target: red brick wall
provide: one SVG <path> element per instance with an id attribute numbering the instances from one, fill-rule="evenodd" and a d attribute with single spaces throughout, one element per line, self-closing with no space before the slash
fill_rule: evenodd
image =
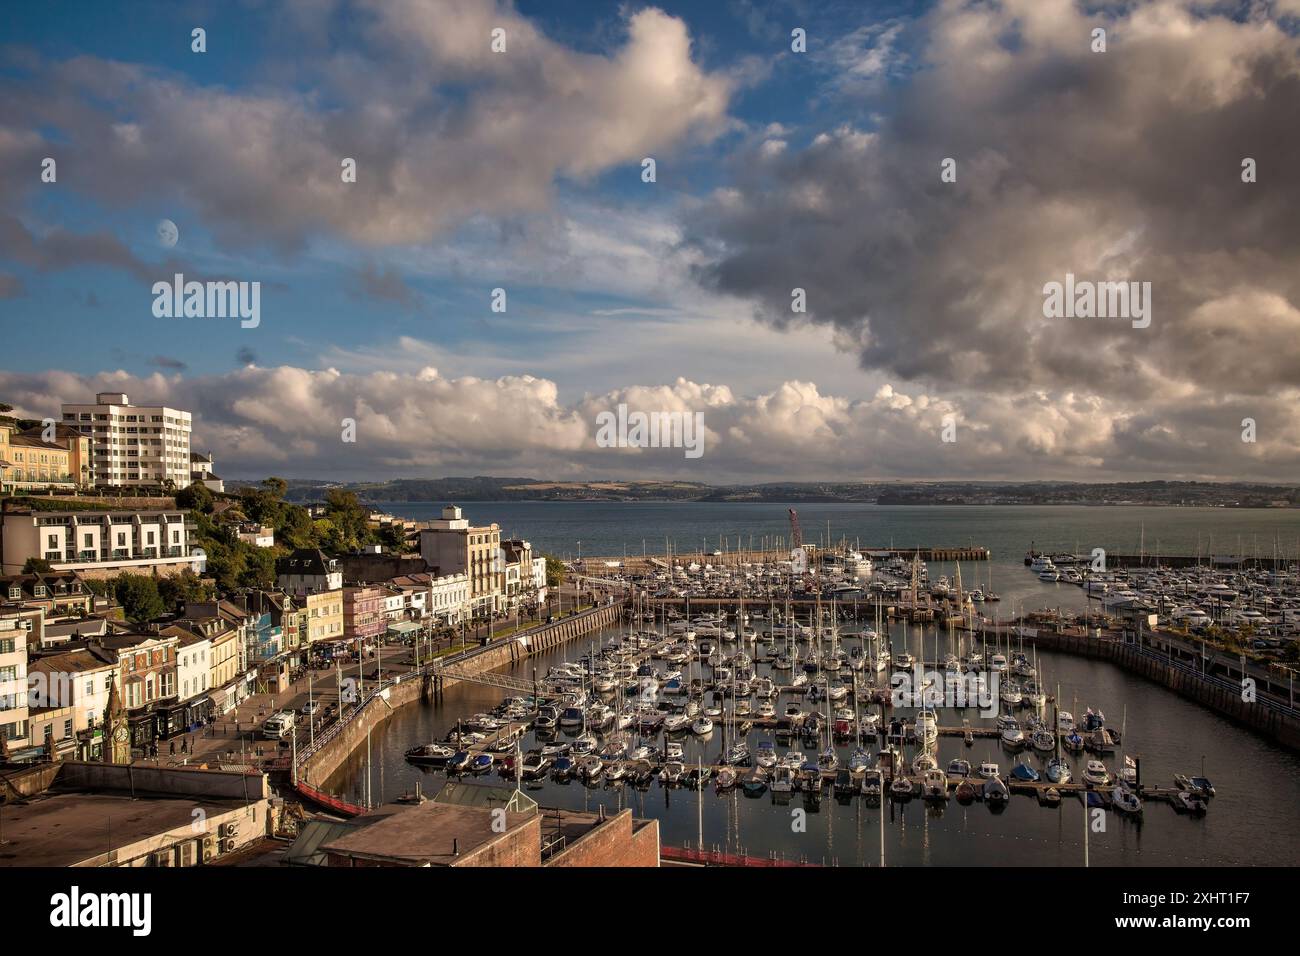
<path id="1" fill-rule="evenodd" d="M 494 842 L 468 853 L 453 866 L 461 867 L 537 867 L 541 866 L 540 853 L 540 817 L 535 815 L 524 824 L 503 835 Z"/>
<path id="2" fill-rule="evenodd" d="M 658 821 L 648 821 L 634 834 L 632 813 L 628 808 L 591 831 L 548 862 L 548 866 L 561 867 L 659 867 L 659 840 Z"/>

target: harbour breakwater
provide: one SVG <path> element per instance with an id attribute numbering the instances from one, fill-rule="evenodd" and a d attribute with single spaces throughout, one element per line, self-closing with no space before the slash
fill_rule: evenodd
<path id="1" fill-rule="evenodd" d="M 481 674 L 547 651 L 616 623 L 622 619 L 623 605 L 615 603 L 590 609 L 440 660 L 436 663 L 398 675 L 378 685 L 348 717 L 319 735 L 314 746 L 300 753 L 297 762 L 297 780 L 318 789 L 358 748 L 365 746 L 368 735 L 380 728 L 397 709 L 435 695 L 459 681 L 457 677 L 439 673 L 451 667 L 462 673 Z"/>
<path id="2" fill-rule="evenodd" d="M 1037 647 L 1106 661 L 1154 682 L 1293 751 L 1300 752 L 1300 717 L 1287 707 L 1257 698 L 1253 700 L 1244 699 L 1241 683 L 1215 675 L 1201 674 L 1194 665 L 1136 643 L 1116 638 L 1090 636 L 1086 634 L 1040 630 L 1035 634 L 1024 633 L 1024 641 Z"/>

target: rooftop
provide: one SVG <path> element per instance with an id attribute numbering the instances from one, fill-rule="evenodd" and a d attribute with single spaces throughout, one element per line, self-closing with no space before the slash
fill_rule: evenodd
<path id="1" fill-rule="evenodd" d="M 191 829 L 194 809 L 201 809 L 210 817 L 244 806 L 244 801 L 186 798 L 150 798 L 134 799 L 125 794 L 103 793 L 47 794 L 24 804 L 7 805 L 3 808 L 5 844 L 0 845 L 0 866 L 43 867 L 68 867 L 169 831 Z"/>

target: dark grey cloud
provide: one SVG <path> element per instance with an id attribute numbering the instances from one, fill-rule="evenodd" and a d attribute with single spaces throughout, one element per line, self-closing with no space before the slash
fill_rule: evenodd
<path id="1" fill-rule="evenodd" d="M 147 360 L 148 365 L 168 371 L 183 371 L 188 368 L 188 364 L 180 359 L 174 357 L 163 355 L 154 355 Z"/>
<path id="2" fill-rule="evenodd" d="M 1173 0 L 1134 5 L 1118 14 L 1087 16 L 1066 0 L 1007 0 L 999 5 L 948 0 L 912 29 L 925 31 L 924 62 L 895 93 L 879 126 L 828 130 L 803 149 L 756 150 L 735 164 L 735 181 L 692 215 L 687 240 L 712 256 L 698 274 L 705 286 L 751 300 L 759 317 L 775 324 L 791 324 L 791 288 L 805 288 L 811 321 L 834 326 L 858 350 L 863 367 L 953 388 L 1005 391 L 1052 388 L 1125 396 L 1135 402 L 1229 391 L 1256 394 L 1300 383 L 1300 176 L 1293 175 L 1300 144 L 1300 41 L 1268 20 L 1262 7 L 1238 20 Z M 1044 319 L 1042 286 L 1069 273 L 1090 280 L 1127 279 L 1152 282 L 1155 314 L 1147 330 L 1112 319 Z M 1089 31 L 1099 23 L 1109 30 L 1108 52 L 1090 52 Z M 1257 160 L 1259 182 L 1241 182 L 1242 158 Z M 957 159 L 957 183 L 940 182 L 940 162 Z"/>
<path id="3" fill-rule="evenodd" d="M 414 308 L 418 303 L 418 298 L 415 292 L 397 271 L 368 262 L 353 274 L 350 285 L 352 294 L 360 298 L 369 298 L 397 305 L 409 309 Z"/>

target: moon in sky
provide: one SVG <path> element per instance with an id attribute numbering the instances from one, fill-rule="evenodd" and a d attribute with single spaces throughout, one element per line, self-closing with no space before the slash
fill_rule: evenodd
<path id="1" fill-rule="evenodd" d="M 170 248 L 175 246 L 178 240 L 179 236 L 178 228 L 174 222 L 169 219 L 163 219 L 157 225 L 157 233 L 160 243 L 165 247 Z"/>

